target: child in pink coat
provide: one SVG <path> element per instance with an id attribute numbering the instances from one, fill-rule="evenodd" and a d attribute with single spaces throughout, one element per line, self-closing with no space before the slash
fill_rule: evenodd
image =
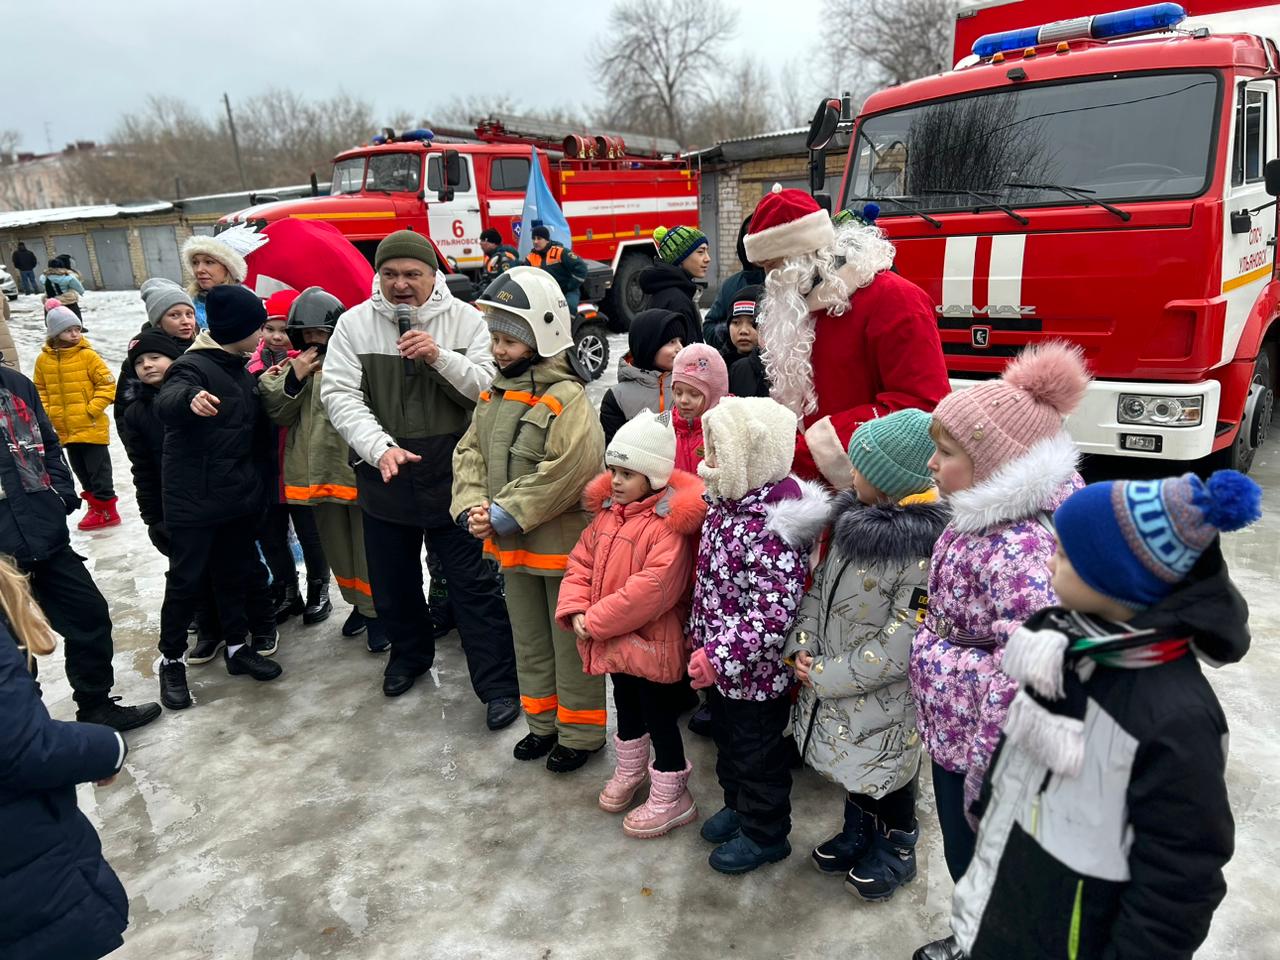
<path id="1" fill-rule="evenodd" d="M 635 838 L 654 838 L 697 818 L 697 809 L 686 786 L 692 769 L 684 754 L 678 719 L 685 696 L 685 664 L 689 651 L 684 625 L 689 613 L 697 538 L 706 510 L 701 479 L 674 468 L 676 440 L 670 411 L 656 415 L 645 409 L 619 429 L 605 451 L 606 470 L 587 485 L 583 502 L 595 516 L 570 554 L 555 613 L 562 628 L 574 630 L 586 673 L 612 676 L 617 719 L 617 767 L 598 798 L 602 809 L 615 813 L 625 810 L 647 778 L 652 779 L 648 800 L 624 817 L 623 832 Z M 656 755 L 650 765 L 651 745 Z"/>
<path id="2" fill-rule="evenodd" d="M 681 349 L 674 361 L 672 376 L 672 387 L 676 414 L 675 423 L 676 445 L 675 469 L 695 473 L 704 458 L 703 445 L 702 416 L 716 406 L 729 392 L 727 367 L 720 352 L 704 343 L 695 343 Z"/>

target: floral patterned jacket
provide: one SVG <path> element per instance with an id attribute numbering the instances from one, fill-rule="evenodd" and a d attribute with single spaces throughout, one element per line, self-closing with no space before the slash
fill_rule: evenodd
<path id="1" fill-rule="evenodd" d="M 808 550 L 824 527 L 829 515 L 829 496 L 821 485 L 789 477 L 750 492 L 740 500 L 713 499 L 703 525 L 695 571 L 695 584 L 689 634 L 695 649 L 702 646 L 715 672 L 717 689 L 728 699 L 766 701 L 785 695 L 792 681 L 791 670 L 781 662 L 783 646 L 806 587 Z"/>
<path id="2" fill-rule="evenodd" d="M 1020 624 L 1039 609 L 1056 604 L 1047 564 L 1057 548 L 1050 520 L 1057 506 L 1084 483 L 1075 469 L 1079 453 L 1065 432 L 1041 442 L 982 482 L 948 498 L 954 516 L 933 550 L 929 578 L 929 612 L 913 640 L 910 670 L 911 689 L 917 704 L 917 723 L 923 743 L 933 761 L 949 771 L 965 773 L 966 812 L 977 796 L 1018 684 L 1000 670 L 1007 641 Z"/>

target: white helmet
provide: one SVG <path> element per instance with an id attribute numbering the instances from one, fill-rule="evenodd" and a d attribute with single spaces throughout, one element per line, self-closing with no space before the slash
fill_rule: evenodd
<path id="1" fill-rule="evenodd" d="M 571 317 L 565 297 L 555 279 L 543 269 L 529 266 L 517 266 L 506 271 L 489 284 L 475 304 L 485 312 L 489 328 L 526 342 L 531 329 L 535 343 L 531 344 L 542 357 L 552 357 L 574 346 Z"/>

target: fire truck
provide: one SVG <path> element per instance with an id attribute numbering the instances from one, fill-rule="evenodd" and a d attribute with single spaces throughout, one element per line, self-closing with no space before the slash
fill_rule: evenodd
<path id="1" fill-rule="evenodd" d="M 320 220 L 333 224 L 371 260 L 378 241 L 393 231 L 409 228 L 428 235 L 459 270 L 477 278 L 484 264 L 478 237 L 483 229 L 494 227 L 510 242 L 517 242 L 533 147 L 542 173 L 571 228 L 573 250 L 587 260 L 606 264 L 600 294 L 612 279 L 604 307 L 611 320 L 623 330 L 643 304 L 637 276 L 654 258 L 653 231 L 660 225 L 698 224 L 699 172 L 678 154 L 675 142 L 651 140 L 629 144 L 619 135 L 563 135 L 552 126 L 515 118 L 488 118 L 476 125 L 473 142 L 444 142 L 424 128 L 400 133 L 385 129 L 368 144 L 345 151 L 334 157 L 329 195 L 258 204 L 223 217 L 222 224 L 267 223 L 285 217 Z"/>
<path id="2" fill-rule="evenodd" d="M 1274 274 L 1280 163 L 1276 158 L 1280 49 L 1267 34 L 1280 25 L 1280 6 L 1246 6 L 1248 0 L 1189 0 L 1111 12 L 1091 9 L 1089 0 L 1017 0 L 961 10 L 956 21 L 955 66 L 952 70 L 872 94 L 855 118 L 847 98 L 822 103 L 810 132 L 811 184 L 818 195 L 825 180 L 822 150 L 840 128 L 850 130 L 850 146 L 838 206 L 873 216 L 897 247 L 897 268 L 931 295 L 954 388 L 995 376 L 1025 345 L 1060 338 L 1081 345 L 1096 379 L 1067 427 L 1086 454 L 1184 460 L 1248 470 L 1270 427 L 1280 347 L 1280 286 Z"/>

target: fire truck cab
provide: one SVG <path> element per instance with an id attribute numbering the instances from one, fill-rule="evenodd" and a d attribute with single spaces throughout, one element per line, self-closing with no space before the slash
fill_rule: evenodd
<path id="1" fill-rule="evenodd" d="M 897 246 L 897 268 L 933 296 L 947 362 L 956 389 L 996 375 L 1027 344 L 1061 338 L 1081 345 L 1096 379 L 1067 426 L 1083 451 L 1090 454 L 1194 460 L 1212 456 L 1215 464 L 1248 469 L 1269 428 L 1280 357 L 1280 287 L 1274 272 L 1280 163 L 1277 157 L 1280 56 L 1275 40 L 1256 32 L 1280 23 L 1280 6 L 1239 10 L 1242 1 L 1188 0 L 1189 12 L 1173 2 L 1092 16 L 1087 0 L 1021 0 L 962 10 L 957 21 L 957 65 L 953 70 L 871 95 L 857 117 L 836 118 L 841 101 L 828 101 L 816 116 L 811 146 L 843 121 L 854 130 L 838 205 L 872 216 Z"/>

